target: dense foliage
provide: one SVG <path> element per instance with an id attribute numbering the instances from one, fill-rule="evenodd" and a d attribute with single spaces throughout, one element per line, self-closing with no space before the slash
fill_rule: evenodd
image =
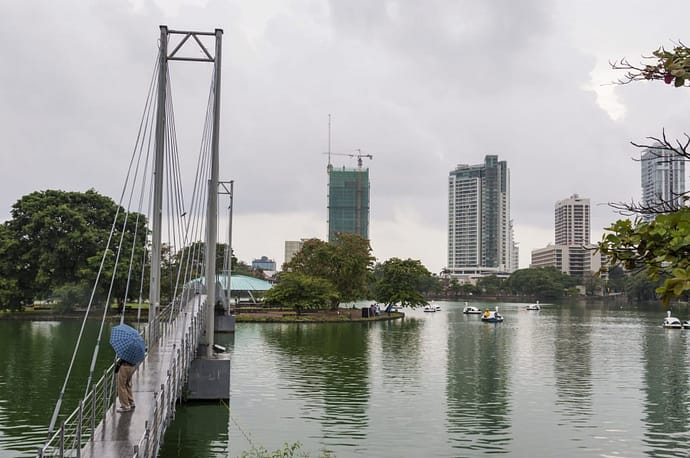
<path id="1" fill-rule="evenodd" d="M 562 272 L 554 267 L 547 267 L 545 268 L 537 268 L 521 269 L 515 272 L 507 279 L 506 286 L 511 291 L 516 294 L 526 295 L 535 297 L 541 300 L 549 300 L 561 298 L 567 295 L 568 291 L 578 283 L 576 279 Z"/>
<path id="2" fill-rule="evenodd" d="M 337 293 L 331 304 L 331 308 L 336 309 L 341 301 L 353 301 L 368 297 L 368 282 L 375 258 L 371 254 L 371 249 L 369 241 L 356 234 L 348 234 L 342 233 L 337 236 L 335 241 L 329 243 L 316 239 L 307 240 L 300 251 L 283 267 L 286 272 L 298 272 L 308 276 L 325 279 L 331 283 Z"/>
<path id="3" fill-rule="evenodd" d="M 33 303 L 34 298 L 48 298 L 60 287 L 71 284 L 71 292 L 92 288 L 102 260 L 104 261 L 103 277 L 108 279 L 113 271 L 116 258 L 129 260 L 134 246 L 134 272 L 140 272 L 146 234 L 146 220 L 143 215 L 133 214 L 128 215 L 110 199 L 92 190 L 83 193 L 49 190 L 27 194 L 12 206 L 11 213 L 12 218 L 0 226 L 0 307 L 14 309 Z M 113 291 L 116 298 L 122 299 L 128 279 L 127 269 L 120 269 L 115 272 Z M 97 285 L 96 296 L 103 296 L 109 287 L 109 282 Z M 130 278 L 131 281 L 138 282 L 139 278 Z M 137 243 L 133 243 L 136 234 Z"/>
<path id="4" fill-rule="evenodd" d="M 309 276 L 299 272 L 287 272 L 282 274 L 280 282 L 269 290 L 267 292 L 264 297 L 266 302 L 272 304 L 294 309 L 298 315 L 307 310 L 320 310 L 329 308 L 332 303 L 339 301 L 339 296 L 331 282 L 325 279 L 313 276 Z"/>
<path id="5" fill-rule="evenodd" d="M 659 215 L 651 222 L 641 221 L 620 220 L 605 229 L 610 233 L 605 234 L 598 248 L 614 267 L 619 265 L 628 270 L 644 269 L 652 280 L 665 278 L 664 282 L 656 290 L 663 302 L 667 303 L 671 298 L 679 296 L 690 290 L 690 209 L 684 208 L 668 214 Z"/>
<path id="6" fill-rule="evenodd" d="M 374 273 L 376 280 L 373 287 L 375 300 L 385 304 L 399 304 L 406 307 L 416 307 L 427 303 L 422 293 L 429 290 L 436 281 L 432 277 L 430 272 L 419 260 L 393 258 L 375 266 Z"/>

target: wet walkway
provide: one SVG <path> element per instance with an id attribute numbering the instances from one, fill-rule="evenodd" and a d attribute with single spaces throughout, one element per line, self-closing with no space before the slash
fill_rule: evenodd
<path id="1" fill-rule="evenodd" d="M 198 295 L 195 300 L 190 301 L 185 308 L 172 323 L 165 325 L 158 343 L 149 349 L 146 359 L 139 365 L 132 379 L 132 387 L 136 408 L 128 412 L 118 412 L 119 404 L 117 400 L 109 409 L 104 419 L 96 429 L 93 439 L 89 441 L 81 452 L 81 457 L 110 458 L 145 456 L 155 455 L 168 420 L 172 415 L 169 407 L 176 399 L 170 399 L 170 391 L 175 397 L 179 386 L 183 385 L 187 375 L 186 371 L 188 367 L 184 362 L 184 351 L 179 351 L 181 347 L 189 346 L 192 325 L 200 310 L 199 303 L 206 298 Z M 150 431 L 147 439 L 147 425 Z M 164 398 L 161 402 L 161 391 Z"/>

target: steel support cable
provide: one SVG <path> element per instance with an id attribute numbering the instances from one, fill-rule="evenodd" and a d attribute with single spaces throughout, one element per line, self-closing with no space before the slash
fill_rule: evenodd
<path id="1" fill-rule="evenodd" d="M 212 125 L 212 115 L 213 111 L 212 107 L 214 98 L 213 99 L 214 86 L 212 82 L 207 107 L 207 115 L 204 123 L 204 127 L 202 135 L 200 150 L 200 168 L 198 168 L 195 178 L 195 183 L 198 183 L 199 176 L 203 176 L 207 178 L 210 173 L 210 169 L 209 165 L 211 138 L 209 125 Z M 169 361 L 169 367 L 171 367 L 176 356 L 174 352 L 170 354 Z M 183 326 L 185 326 L 189 317 L 185 316 L 184 319 Z M 211 281 L 212 287 L 215 287 L 215 281 Z M 195 213 L 201 215 L 203 212 L 197 212 Z M 213 304 L 207 304 L 207 306 L 213 306 Z M 197 189 L 195 185 L 195 191 L 194 195 Z M 203 185 L 200 189 L 204 189 Z M 204 188 L 208 189 L 208 185 Z M 182 305 L 180 300 L 180 302 L 180 308 Z M 209 282 L 207 279 L 207 286 Z M 177 284 L 175 290 L 177 290 Z"/>
<path id="2" fill-rule="evenodd" d="M 122 209 L 122 204 L 126 193 L 129 190 L 128 200 L 123 219 L 120 236 L 112 269 L 108 291 L 104 303 L 103 313 L 96 342 L 93 353 L 87 381 L 85 388 L 84 397 L 86 397 L 92 381 L 96 363 L 100 348 L 104 327 L 112 297 L 121 257 L 128 222 L 131 210 L 132 201 L 138 178 L 141 155 L 141 143 L 143 143 L 143 136 L 148 130 L 145 121 L 151 120 L 147 115 L 148 109 L 152 105 L 153 93 L 151 89 L 148 95 L 134 148 L 120 199 L 118 204 Z M 112 225 L 115 227 L 117 223 L 117 215 Z M 124 306 L 123 308 L 121 321 L 123 321 L 124 315 Z M 130 187 L 130 177 L 134 169 L 134 173 L 132 177 Z M 128 281 L 131 277 L 131 272 L 128 272 Z M 136 237 L 132 242 L 136 244 Z"/>
<path id="3" fill-rule="evenodd" d="M 174 234 L 179 237 L 180 247 L 175 253 L 183 252 L 186 244 L 185 229 L 182 217 L 187 214 L 189 210 L 185 207 L 185 201 L 182 186 L 182 174 L 180 162 L 179 150 L 175 142 L 174 153 L 171 157 L 171 173 L 174 178 L 174 182 L 177 186 L 174 191 L 175 204 L 173 207 L 174 214 L 179 217 L 180 224 L 178 230 Z M 174 282 L 171 276 L 171 289 L 173 298 L 177 298 L 178 294 L 180 273 L 182 269 L 182 264 L 178 261 Z M 172 134 L 176 137 L 176 128 L 174 124 L 172 127 Z M 174 119 L 174 112 L 171 111 L 171 115 Z"/>
<path id="4" fill-rule="evenodd" d="M 180 260 L 184 267 L 184 272 L 183 276 L 185 283 L 191 280 L 199 270 L 194 267 L 197 256 L 197 252 L 200 248 L 199 244 L 195 243 L 188 246 L 188 242 L 192 240 L 196 241 L 202 239 L 199 235 L 201 226 L 200 221 L 202 217 L 202 203 L 204 195 L 204 188 L 201 183 L 205 182 L 203 172 L 208 169 L 207 163 L 208 159 L 207 155 L 205 156 L 207 149 L 205 145 L 209 136 L 208 131 L 209 127 L 208 114 L 210 110 L 207 105 L 207 114 L 204 127 L 204 132 L 202 136 L 202 144 L 197 162 L 197 168 L 191 202 L 189 212 L 190 217 L 187 221 L 187 226 L 185 232 L 185 247 L 183 251 L 184 259 Z"/>
<path id="5" fill-rule="evenodd" d="M 179 202 L 180 183 L 181 178 L 178 172 L 176 174 L 175 163 L 179 153 L 176 140 L 176 134 L 172 98 L 170 95 L 169 102 L 166 106 L 166 137 L 167 153 L 165 157 L 167 163 L 166 172 L 166 182 L 168 199 L 166 201 L 168 213 L 167 223 L 168 237 L 168 260 L 172 259 L 178 249 L 178 222 L 184 212 L 180 207 Z M 173 287 L 173 280 L 175 272 L 173 263 L 168 262 L 166 267 L 168 272 L 170 300 L 173 302 L 175 297 Z M 170 84 L 170 78 L 168 78 L 168 93 L 172 93 Z M 169 320 L 173 317 L 171 313 Z"/>
<path id="6" fill-rule="evenodd" d="M 141 277 L 139 294 L 137 312 L 137 325 L 139 325 L 141 321 L 141 314 L 143 299 L 143 293 L 145 282 L 145 273 L 149 254 L 148 245 L 148 237 L 146 237 L 144 245 L 144 251 L 142 255 L 142 277 Z M 152 215 L 154 180 L 152 179 L 149 185 L 148 199 L 146 215 L 147 215 L 147 221 L 151 221 L 150 216 Z M 149 160 L 151 160 L 151 166 L 152 174 L 155 168 L 153 164 L 153 159 L 150 154 L 151 150 L 154 145 L 153 140 L 154 136 L 150 134 L 147 149 L 147 158 L 146 163 L 148 168 Z M 146 184 L 142 181 L 142 197 L 143 197 Z"/>
<path id="7" fill-rule="evenodd" d="M 148 167 L 150 156 L 153 125 L 153 104 L 151 104 L 147 114 L 147 118 L 146 125 L 149 126 L 147 147 L 143 162 L 144 166 L 139 194 L 139 200 L 137 208 L 137 218 L 135 224 L 135 231 L 131 251 L 130 262 L 128 271 L 130 275 L 127 280 L 125 295 L 125 301 L 129 294 L 129 289 L 131 281 L 131 273 L 133 268 L 135 249 L 137 245 L 136 241 L 138 235 L 139 221 L 142 214 L 143 203 L 148 175 Z M 141 265 L 140 280 L 140 287 L 138 301 L 138 314 L 137 325 L 139 320 L 142 301 L 143 280 L 145 275 L 146 255 L 146 249 L 147 241 L 146 234 L 142 235 L 143 257 Z M 123 308 L 121 315 L 120 324 L 124 324 L 125 309 Z M 144 150 L 144 145 L 143 141 L 140 145 L 139 160 Z M 139 162 L 136 169 L 139 169 Z"/>
<path id="8" fill-rule="evenodd" d="M 206 131 L 205 141 L 201 147 L 201 152 L 202 160 L 199 174 L 202 178 L 200 185 L 202 200 L 201 202 L 208 202 L 208 192 L 216 192 L 218 191 L 209 189 L 208 183 L 211 173 L 212 158 L 211 149 L 213 122 L 213 96 L 215 89 L 212 81 L 210 89 L 205 131 Z M 199 277 L 205 278 L 207 293 L 210 287 L 215 287 L 215 279 L 210 279 L 206 278 L 206 262 L 201 262 L 204 258 L 207 250 L 201 251 L 201 246 L 199 245 L 196 259 L 200 268 Z M 200 226 L 204 227 L 203 234 L 208 234 L 209 229 L 205 224 L 205 218 Z M 204 237 L 207 243 L 209 242 L 208 237 Z M 203 203 L 200 203 L 200 207 L 203 208 Z"/>
<path id="9" fill-rule="evenodd" d="M 182 224 L 182 219 L 184 215 L 188 214 L 188 210 L 185 209 L 184 196 L 182 189 L 182 176 L 179 157 L 180 157 L 176 132 L 175 116 L 172 101 L 167 110 L 167 115 L 170 120 L 168 133 L 169 137 L 168 141 L 170 146 L 170 154 L 166 156 L 168 164 L 169 201 L 168 199 L 169 219 L 170 223 L 168 240 L 172 240 L 172 249 L 171 253 L 177 253 L 184 252 L 184 224 Z M 171 299 L 173 299 L 173 305 L 177 297 L 178 281 L 182 265 L 179 261 L 173 270 L 170 264 L 170 285 Z M 174 313 L 168 316 L 171 320 Z"/>
<path id="10" fill-rule="evenodd" d="M 211 88 L 209 95 L 200 148 L 200 151 L 197 162 L 197 166 L 190 210 L 194 216 L 193 221 L 190 219 L 185 235 L 185 242 L 192 239 L 197 240 L 198 238 L 189 236 L 196 233 L 195 229 L 199 223 L 201 212 L 197 210 L 202 208 L 202 200 L 198 198 L 203 196 L 203 187 L 200 185 L 205 181 L 203 172 L 208 170 L 208 146 L 210 143 L 210 130 L 212 115 L 212 103 L 213 100 Z M 189 269 L 190 260 L 194 259 L 191 250 L 184 250 L 189 252 L 186 259 L 183 280 L 185 284 L 191 280 L 192 274 Z M 178 279 L 178 287 L 179 285 L 179 277 Z"/>
<path id="11" fill-rule="evenodd" d="M 163 180 L 166 191 L 163 195 L 168 197 L 164 200 L 167 213 L 165 228 L 167 232 L 167 259 L 170 260 L 171 253 L 174 248 L 171 244 L 171 228 L 174 222 L 171 216 L 171 197 L 170 158 L 172 148 L 171 139 L 170 112 L 171 101 L 169 99 L 171 95 L 170 83 L 169 80 L 170 76 L 168 72 L 168 81 L 166 89 L 166 104 L 165 108 L 166 124 L 166 128 L 164 135 L 165 154 L 163 159 L 166 164 L 164 167 L 164 176 Z M 165 263 L 166 278 L 170 282 L 171 276 L 171 266 L 169 261 Z M 170 291 L 170 283 L 165 287 Z M 161 288 L 162 286 L 162 277 L 161 279 Z"/>
<path id="12" fill-rule="evenodd" d="M 185 213 L 184 206 L 184 198 L 181 185 L 182 181 L 179 164 L 179 150 L 177 142 L 174 111 L 172 101 L 172 97 L 169 97 L 170 103 L 166 105 L 166 118 L 170 121 L 165 125 L 167 126 L 166 137 L 166 145 L 168 145 L 168 153 L 165 157 L 168 165 L 167 169 L 167 180 L 168 198 L 167 202 L 168 214 L 168 236 L 170 252 L 168 256 L 172 256 L 179 251 L 178 238 L 182 241 L 182 224 L 178 224 Z M 177 278 L 180 267 L 175 270 L 172 263 L 168 263 L 171 299 L 175 300 L 176 294 L 176 285 L 173 279 Z M 171 85 L 171 78 L 168 78 L 168 92 L 172 94 Z"/>
<path id="13" fill-rule="evenodd" d="M 141 168 L 142 160 L 142 155 L 144 167 L 141 176 L 141 188 L 139 192 L 139 197 L 131 249 L 127 281 L 126 281 L 124 297 L 125 303 L 129 296 L 129 292 L 133 267 L 135 250 L 137 246 L 137 240 L 140 220 L 143 204 L 144 190 L 146 189 L 148 166 L 148 161 L 150 157 L 151 143 L 153 136 L 154 118 L 153 114 L 155 106 L 153 103 L 147 103 L 145 110 L 144 132 L 142 138 L 147 140 L 148 147 L 145 155 L 143 155 L 145 140 L 138 142 L 137 164 L 135 168 L 136 172 L 132 185 L 132 194 L 138 181 L 138 173 Z M 152 100 L 155 89 L 155 79 L 148 96 L 148 101 Z M 120 324 L 124 324 L 125 309 L 126 305 L 124 305 L 120 314 Z M 143 280 L 145 262 L 142 262 L 141 268 L 142 268 L 141 276 Z M 146 250 L 146 238 L 144 235 L 143 241 L 144 253 Z M 158 65 L 158 60 L 156 60 L 156 69 Z M 131 205 L 131 194 L 130 201 L 128 205 Z M 139 307 L 142 305 L 140 301 Z"/>
<path id="14" fill-rule="evenodd" d="M 96 277 L 87 308 L 84 315 L 73 353 L 71 357 L 67 372 L 52 416 L 48 431 L 48 439 L 52 433 L 61 407 L 64 396 L 71 374 L 84 331 L 86 322 L 92 306 L 97 286 L 103 269 L 109 246 L 111 242 L 116 221 L 121 207 L 121 203 L 124 193 L 124 188 L 118 206 L 107 242 Z M 137 137 L 137 142 L 139 141 L 142 130 L 142 125 L 144 117 L 143 114 L 140 123 L 139 131 Z M 128 181 L 132 163 L 131 159 L 125 183 Z M 153 78 L 156 74 L 157 63 L 154 66 Z M 151 89 L 152 81 L 149 86 L 149 94 L 151 94 Z M 150 95 L 145 103 L 148 104 L 150 100 Z"/>
<path id="15" fill-rule="evenodd" d="M 208 198 L 208 193 L 216 190 L 209 190 L 208 183 L 211 171 L 211 163 L 210 142 L 206 142 L 203 146 L 202 158 L 203 156 L 201 171 L 202 181 L 200 184 L 202 202 L 207 202 Z M 205 278 L 206 272 L 205 263 L 201 262 L 204 258 L 205 252 L 201 253 L 201 246 L 199 245 L 195 258 L 199 266 L 198 271 L 198 276 Z M 202 226 L 204 235 L 208 233 L 208 229 L 205 225 L 205 221 L 199 226 Z M 206 278 L 206 288 L 209 289 L 209 282 Z"/>

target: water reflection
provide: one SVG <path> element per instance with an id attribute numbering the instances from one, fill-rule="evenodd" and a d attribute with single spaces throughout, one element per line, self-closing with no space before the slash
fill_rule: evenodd
<path id="1" fill-rule="evenodd" d="M 687 444 L 690 439 L 689 424 L 689 390 L 687 338 L 687 330 L 665 329 L 658 326 L 648 328 L 645 338 L 644 354 L 645 402 L 645 421 L 647 425 L 643 441 L 651 448 L 646 453 L 650 456 L 671 456 L 684 457 L 688 456 Z"/>
<path id="2" fill-rule="evenodd" d="M 12 456 L 32 456 L 45 439 L 49 422 L 62 385 L 81 323 L 77 321 L 45 322 L 18 321 L 0 323 L 2 327 L 0 334 L 0 418 L 1 439 L 0 450 L 12 450 Z M 76 407 L 79 399 L 83 394 L 98 326 L 96 322 L 87 324 L 82 349 L 77 355 L 71 382 L 66 391 L 60 418 L 64 418 Z M 109 348 L 100 352 L 96 367 L 97 375 L 112 361 L 113 355 Z"/>
<path id="3" fill-rule="evenodd" d="M 379 340 L 376 344 L 380 346 L 382 356 L 381 361 L 384 379 L 385 383 L 392 389 L 400 389 L 411 383 L 415 383 L 420 371 L 420 360 L 423 349 L 424 341 L 421 332 L 423 321 L 415 319 L 405 319 L 385 322 L 381 324 L 381 330 Z"/>
<path id="4" fill-rule="evenodd" d="M 591 315 L 585 307 L 560 308 L 557 315 L 558 333 L 554 340 L 554 373 L 557 398 L 556 403 L 556 411 L 560 413 L 562 422 L 571 424 L 576 427 L 587 427 L 592 413 L 592 369 Z"/>
<path id="5" fill-rule="evenodd" d="M 228 432 L 229 410 L 227 405 L 212 403 L 206 404 L 198 403 L 178 405 L 175 421 L 171 423 L 166 432 L 164 442 L 158 456 L 162 458 L 175 458 L 229 456 Z"/>
<path id="6" fill-rule="evenodd" d="M 369 359 L 368 336 L 371 324 L 285 324 L 264 326 L 262 330 L 265 341 L 278 354 L 283 355 L 277 367 L 288 389 L 304 401 L 300 417 L 310 421 L 319 422 L 325 445 L 355 446 L 365 437 L 368 424 L 367 406 L 369 398 Z"/>
<path id="7" fill-rule="evenodd" d="M 690 330 L 663 330 L 660 325 L 664 311 L 576 304 L 550 305 L 535 314 L 513 304 L 498 304 L 507 321 L 491 326 L 461 314 L 462 304 L 443 303 L 441 313 L 409 312 L 405 320 L 385 323 L 318 324 L 239 324 L 234 339 L 224 335 L 216 340 L 232 352 L 232 411 L 221 405 L 181 406 L 167 434 L 163 456 L 238 456 L 255 445 L 274 450 L 286 443 L 303 442 L 303 450 L 316 457 L 324 447 L 338 456 L 427 456 L 442 457 L 475 456 L 499 453 L 514 456 L 685 456 L 690 435 Z M 45 432 L 80 323 L 0 323 L 0 457 L 33 456 Z M 81 374 L 66 402 L 73 405 L 81 394 L 90 353 L 78 356 L 75 374 Z M 89 329 L 91 343 L 97 328 Z"/>
<path id="8" fill-rule="evenodd" d="M 506 453 L 511 440 L 510 430 L 509 373 L 511 368 L 508 329 L 502 324 L 483 323 L 476 317 L 464 317 L 458 307 L 450 319 L 448 337 L 447 406 L 447 427 L 452 447 L 465 451 L 462 455 L 470 451 L 480 451 L 488 453 Z"/>

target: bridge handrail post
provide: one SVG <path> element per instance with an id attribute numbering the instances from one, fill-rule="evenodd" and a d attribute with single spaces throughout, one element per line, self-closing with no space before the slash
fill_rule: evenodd
<path id="1" fill-rule="evenodd" d="M 79 403 L 76 430 L 77 458 L 80 458 L 81 446 L 82 427 L 83 415 L 83 400 L 80 399 Z"/>
<path id="2" fill-rule="evenodd" d="M 151 453 L 149 453 L 149 456 L 152 456 L 154 451 L 156 450 L 157 443 L 158 427 L 158 412 L 159 408 L 158 403 L 158 393 L 154 393 L 154 404 L 153 419 L 154 423 L 152 428 L 153 438 L 152 436 L 153 442 L 151 445 Z"/>
<path id="3" fill-rule="evenodd" d="M 90 440 L 93 441 L 94 439 L 96 424 L 96 410 L 97 406 L 96 397 L 96 393 L 93 389 L 89 395 L 90 397 L 91 410 L 90 415 L 90 423 L 91 429 Z"/>
<path id="4" fill-rule="evenodd" d="M 149 455 L 150 450 L 149 449 L 149 443 L 150 427 L 149 420 L 145 420 L 145 430 L 143 439 L 144 451 L 144 458 L 146 458 L 151 455 Z"/>
<path id="5" fill-rule="evenodd" d="M 105 370 L 103 375 L 102 394 L 102 409 L 103 407 L 102 415 L 102 419 L 105 425 L 106 417 L 106 413 L 108 409 L 108 403 L 109 395 L 106 394 L 110 392 L 107 390 L 108 384 L 107 370 Z"/>
<path id="6" fill-rule="evenodd" d="M 165 429 L 167 425 L 167 397 L 168 395 L 165 384 L 162 383 L 160 386 L 161 392 L 161 396 L 160 400 L 161 404 L 159 430 L 158 436 L 159 444 L 162 442 L 162 433 Z"/>
<path id="7" fill-rule="evenodd" d="M 65 422 L 64 419 L 61 423 L 60 429 L 59 442 L 59 454 L 60 458 L 64 458 L 64 450 Z"/>

